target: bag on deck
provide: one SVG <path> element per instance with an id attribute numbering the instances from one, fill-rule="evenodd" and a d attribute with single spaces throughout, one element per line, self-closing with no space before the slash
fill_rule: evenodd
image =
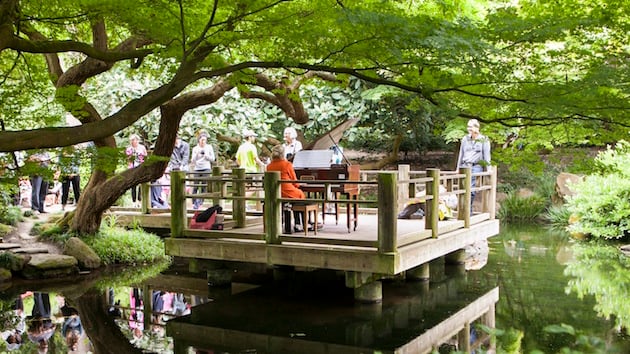
<path id="1" fill-rule="evenodd" d="M 212 229 L 216 221 L 216 215 L 222 211 L 222 206 L 216 205 L 209 208 L 202 212 L 195 212 L 190 222 L 189 229 L 204 229 L 208 230 Z"/>

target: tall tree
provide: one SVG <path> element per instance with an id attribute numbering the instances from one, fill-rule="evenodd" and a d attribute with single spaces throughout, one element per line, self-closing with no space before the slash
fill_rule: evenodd
<path id="1" fill-rule="evenodd" d="M 539 125 L 557 133 L 560 127 L 587 130 L 589 124 L 611 136 L 618 126 L 627 126 L 627 86 L 619 83 L 627 78 L 627 18 L 616 1 L 586 1 L 586 8 L 577 8 L 568 0 L 546 5 L 533 1 L 488 2 L 484 1 L 455 2 L 431 1 L 258 0 L 219 2 L 161 0 L 149 2 L 123 0 L 41 1 L 0 0 L 0 94 L 11 104 L 1 108 L 8 130 L 0 133 L 0 152 L 60 147 L 91 141 L 98 147 L 97 165 L 81 198 L 70 228 L 82 234 L 98 230 L 102 213 L 131 186 L 156 179 L 163 173 L 182 115 L 193 108 L 212 104 L 235 87 L 243 97 L 263 99 L 281 108 L 288 118 L 304 125 L 310 118 L 300 97 L 300 83 L 313 79 L 344 82 L 349 75 L 377 85 L 386 85 L 415 94 L 417 105 L 440 108 L 424 110 L 438 112 L 443 120 L 450 117 L 475 118 L 509 127 Z M 125 104 L 106 112 L 96 108 L 99 97 L 84 90 L 84 84 L 100 79 L 112 68 L 126 65 L 131 76 L 137 69 L 153 75 L 163 83 L 130 98 Z M 113 135 L 158 109 L 160 131 L 151 157 L 140 167 L 117 173 L 111 157 L 120 158 Z M 82 124 L 67 128 L 60 118 L 62 110 L 71 112 Z M 48 87 L 41 80 L 41 67 L 46 67 Z M 27 117 L 32 126 L 21 123 Z"/>

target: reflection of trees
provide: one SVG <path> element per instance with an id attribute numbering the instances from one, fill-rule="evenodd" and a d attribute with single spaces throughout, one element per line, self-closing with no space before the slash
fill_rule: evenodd
<path id="1" fill-rule="evenodd" d="M 623 255 L 616 247 L 604 245 L 574 244 L 575 259 L 567 267 L 564 273 L 574 278 L 569 281 L 567 289 L 576 293 L 581 298 L 587 295 L 594 295 L 596 302 L 595 309 L 598 314 L 607 318 L 614 317 L 617 326 L 627 329 L 630 325 L 630 300 L 628 296 L 630 292 L 630 258 Z"/>
<path id="2" fill-rule="evenodd" d="M 94 347 L 94 353 L 142 353 L 143 351 L 134 347 L 120 329 L 114 319 L 107 312 L 108 306 L 106 298 L 106 288 L 122 285 L 127 285 L 131 283 L 140 283 L 158 274 L 169 266 L 167 262 L 144 267 L 124 268 L 118 268 L 105 271 L 97 271 L 77 279 L 65 279 L 39 280 L 35 282 L 22 282 L 11 288 L 0 293 L 0 308 L 3 314 L 0 318 L 9 319 L 10 313 L 9 309 L 16 297 L 28 291 L 35 291 L 61 294 L 75 304 L 80 316 L 84 330 Z M 63 348 L 63 339 L 57 332 L 51 339 L 49 352 L 56 352 L 55 348 Z M 31 349 L 35 346 L 25 343 L 25 350 Z"/>
<path id="3" fill-rule="evenodd" d="M 108 306 L 104 291 L 93 288 L 84 293 L 77 300 L 77 306 L 85 329 L 93 345 L 94 353 L 142 353 L 142 350 L 132 345 L 124 334 L 120 330 L 113 317 L 108 314 L 107 310 Z"/>
<path id="4" fill-rule="evenodd" d="M 545 348 L 550 352 L 555 352 L 566 346 L 570 345 L 574 338 L 560 335 L 550 335 L 543 330 L 547 325 L 554 324 L 567 323 L 584 332 L 604 337 L 606 330 L 611 326 L 603 319 L 595 322 L 589 314 L 594 303 L 589 299 L 580 300 L 573 296 L 568 296 L 564 291 L 567 281 L 564 271 L 564 266 L 556 260 L 558 251 L 565 249 L 568 239 L 565 235 L 550 232 L 541 226 L 532 225 L 502 226 L 501 234 L 497 237 L 490 239 L 491 255 L 489 264 L 478 273 L 471 273 L 479 282 L 499 285 L 501 294 L 497 309 L 497 328 L 516 328 L 524 331 L 523 346 L 524 351 Z M 506 249 L 506 246 L 515 246 L 511 249 Z"/>

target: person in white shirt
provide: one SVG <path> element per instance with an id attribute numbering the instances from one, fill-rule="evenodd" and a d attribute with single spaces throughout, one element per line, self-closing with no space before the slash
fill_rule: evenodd
<path id="1" fill-rule="evenodd" d="M 192 150 L 192 156 L 191 163 L 193 167 L 193 171 L 195 172 L 195 177 L 208 177 L 208 175 L 211 171 L 211 162 L 215 162 L 216 158 L 212 145 L 207 143 L 207 134 L 200 134 L 198 138 L 198 144 Z M 193 209 L 197 210 L 203 203 L 203 199 L 199 198 L 193 199 Z M 205 187 L 195 187 L 193 190 L 193 194 L 198 193 L 205 193 Z M 203 184 L 203 181 L 195 181 L 195 184 Z"/>
<path id="2" fill-rule="evenodd" d="M 285 141 L 283 145 L 285 153 L 285 158 L 290 161 L 293 161 L 293 158 L 297 152 L 303 149 L 302 143 L 296 139 L 298 135 L 296 129 L 292 127 L 288 127 L 284 129 L 284 141 Z"/>

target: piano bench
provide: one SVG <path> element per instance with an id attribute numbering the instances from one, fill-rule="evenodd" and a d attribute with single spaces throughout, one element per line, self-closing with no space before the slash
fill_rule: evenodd
<path id="1" fill-rule="evenodd" d="M 302 203 L 298 202 L 292 204 L 292 211 L 303 212 L 303 225 L 305 236 L 308 236 L 308 221 L 310 218 L 310 212 L 314 212 L 314 225 L 313 229 L 314 231 L 314 235 L 317 235 L 318 216 L 319 210 L 319 203 L 308 203 L 306 202 Z"/>

